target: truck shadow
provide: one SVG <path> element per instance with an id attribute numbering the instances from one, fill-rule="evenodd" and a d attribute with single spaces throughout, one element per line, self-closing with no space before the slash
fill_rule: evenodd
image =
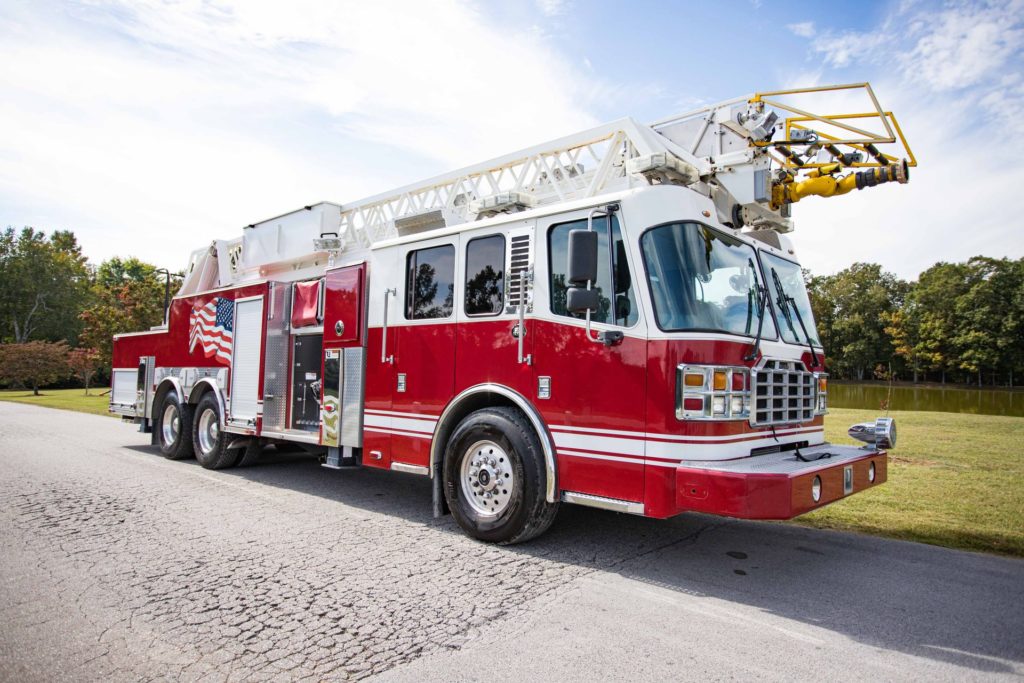
<path id="1" fill-rule="evenodd" d="M 1008 662 L 1024 662 L 1024 562 L 848 533 L 824 531 L 771 522 L 747 522 L 691 513 L 667 520 L 654 520 L 563 504 L 552 528 L 538 540 L 501 550 L 593 570 L 617 573 L 623 577 L 686 595 L 748 605 L 768 613 L 842 635 L 881 650 L 895 651 L 988 673 L 1013 673 Z M 335 472 L 323 470 L 314 456 L 268 452 L 257 466 L 225 470 L 217 474 L 310 495 L 422 525 L 424 534 L 462 534 L 450 516 L 435 520 L 431 515 L 430 484 L 427 478 L 365 468 Z M 160 457 L 155 447 L 133 447 L 136 451 Z M 199 467 L 193 460 L 181 465 Z"/>

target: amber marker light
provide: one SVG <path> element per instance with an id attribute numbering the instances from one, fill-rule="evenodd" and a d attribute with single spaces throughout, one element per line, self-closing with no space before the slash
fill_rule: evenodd
<path id="1" fill-rule="evenodd" d="M 703 387 L 704 383 L 704 373 L 686 373 L 684 377 L 684 384 L 688 387 Z"/>
<path id="2" fill-rule="evenodd" d="M 720 370 L 715 370 L 713 376 L 713 391 L 725 391 L 727 387 L 727 372 Z"/>

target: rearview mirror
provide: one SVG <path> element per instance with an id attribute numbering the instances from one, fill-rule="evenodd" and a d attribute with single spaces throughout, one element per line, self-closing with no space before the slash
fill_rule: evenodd
<path id="1" fill-rule="evenodd" d="M 566 309 L 571 313 L 584 313 L 588 311 L 592 313 L 598 310 L 599 306 L 599 295 L 597 289 L 588 289 L 577 287 L 570 287 L 567 291 Z"/>
<path id="2" fill-rule="evenodd" d="M 595 282 L 597 278 L 598 252 L 598 237 L 595 231 L 575 229 L 569 231 L 567 267 L 567 279 L 569 285 L 585 286 L 588 281 Z"/>

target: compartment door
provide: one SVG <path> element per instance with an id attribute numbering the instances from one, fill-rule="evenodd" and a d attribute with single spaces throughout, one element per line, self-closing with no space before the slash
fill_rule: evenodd
<path id="1" fill-rule="evenodd" d="M 230 422 L 254 427 L 257 415 L 259 383 L 261 366 L 260 352 L 263 338 L 263 297 L 259 297 L 235 302 L 234 323 L 234 333 L 231 368 Z"/>

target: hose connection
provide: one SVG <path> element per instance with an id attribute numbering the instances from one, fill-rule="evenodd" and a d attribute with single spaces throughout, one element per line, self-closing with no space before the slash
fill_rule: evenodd
<path id="1" fill-rule="evenodd" d="M 806 179 L 797 181 L 794 175 L 787 172 L 772 185 L 772 208 L 776 210 L 785 204 L 795 203 L 808 196 L 817 196 L 828 197 L 842 195 L 852 191 L 891 182 L 906 184 L 909 179 L 909 166 L 906 158 L 884 166 L 851 172 L 839 177 L 834 177 L 843 167 L 842 163 L 829 164 L 810 171 Z"/>

